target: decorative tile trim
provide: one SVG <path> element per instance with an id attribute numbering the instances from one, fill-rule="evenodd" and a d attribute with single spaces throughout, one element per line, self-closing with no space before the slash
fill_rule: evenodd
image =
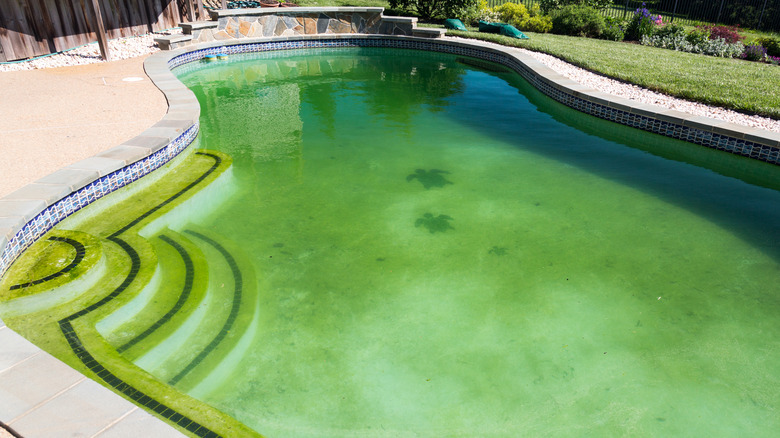
<path id="1" fill-rule="evenodd" d="M 136 162 L 102 177 L 65 197 L 48 207 L 27 223 L 10 240 L 4 249 L 0 258 L 0 277 L 4 273 L 15 259 L 28 247 L 57 224 L 72 214 L 108 194 L 137 180 L 162 166 L 175 157 L 194 141 L 199 130 L 199 125 L 195 124 L 166 146 L 158 151 Z"/>

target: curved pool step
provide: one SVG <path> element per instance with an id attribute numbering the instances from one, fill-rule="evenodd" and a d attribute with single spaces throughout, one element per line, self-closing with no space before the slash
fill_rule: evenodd
<path id="1" fill-rule="evenodd" d="M 219 308 L 209 320 L 209 324 L 205 324 L 192 333 L 191 341 L 198 342 L 200 348 L 197 354 L 181 354 L 169 363 L 170 369 L 177 367 L 177 372 L 168 378 L 169 383 L 186 392 L 198 387 L 200 391 L 208 391 L 210 387 L 217 386 L 227 376 L 246 353 L 254 335 L 259 317 L 258 306 L 257 283 L 251 261 L 237 246 L 206 229 L 192 227 L 183 232 L 204 251 L 210 261 L 209 268 L 214 280 L 210 288 L 215 294 L 215 299 Z"/>
<path id="2" fill-rule="evenodd" d="M 135 364 L 155 375 L 162 381 L 168 382 L 174 379 L 174 383 L 186 375 L 195 365 L 189 365 L 207 349 L 212 340 L 221 329 L 230 311 L 235 294 L 233 276 L 225 260 L 210 247 L 205 247 L 194 239 L 188 241 L 198 246 L 207 262 L 204 268 L 208 270 L 208 281 L 203 283 L 205 293 L 196 310 L 190 313 L 174 332 L 135 360 Z M 191 236 L 175 234 L 178 239 L 186 239 Z M 169 236 L 174 232 L 168 232 Z"/>
<path id="3" fill-rule="evenodd" d="M 102 333 L 106 338 L 123 356 L 132 361 L 147 353 L 166 339 L 188 320 L 191 313 L 196 312 L 205 295 L 208 270 L 202 252 L 187 239 L 167 229 L 163 234 L 149 241 L 158 255 L 159 286 L 156 290 L 146 291 L 146 303 L 139 312 L 137 303 L 127 302 L 126 306 L 136 306 L 125 313 L 121 308 L 115 310 L 115 314 L 123 314 L 126 319 L 122 324 L 116 325 L 110 333 Z"/>
<path id="4" fill-rule="evenodd" d="M 12 298 L 0 303 L 0 310 L 8 317 L 32 313 L 48 308 L 65 304 L 79 299 L 103 278 L 107 269 L 106 255 L 101 242 L 97 237 L 86 233 L 64 230 L 51 231 L 48 236 L 31 247 L 19 261 L 23 266 L 13 269 L 0 286 L 0 294 Z M 30 266 L 27 258 L 53 261 L 52 266 L 40 267 L 40 263 Z"/>

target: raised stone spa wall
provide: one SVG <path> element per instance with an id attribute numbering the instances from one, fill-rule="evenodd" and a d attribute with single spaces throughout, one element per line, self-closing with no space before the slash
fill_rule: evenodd
<path id="1" fill-rule="evenodd" d="M 186 35 L 191 35 L 191 40 L 172 37 L 173 48 L 189 44 L 279 36 L 286 37 L 307 35 L 368 34 L 402 35 L 411 36 L 415 33 L 417 19 L 410 17 L 383 17 L 383 8 L 301 8 L 292 8 L 269 8 L 222 10 L 210 11 L 211 21 L 181 24 Z"/>

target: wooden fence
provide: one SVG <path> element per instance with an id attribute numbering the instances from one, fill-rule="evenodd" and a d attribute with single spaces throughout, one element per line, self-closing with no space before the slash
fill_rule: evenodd
<path id="1" fill-rule="evenodd" d="M 0 62 L 28 58 L 58 52 L 96 41 L 96 22 L 92 6 L 92 0 L 0 0 Z M 182 11 L 192 11 L 192 3 L 186 0 L 96 0 L 99 5 L 108 39 L 144 34 L 175 27 L 185 18 Z"/>

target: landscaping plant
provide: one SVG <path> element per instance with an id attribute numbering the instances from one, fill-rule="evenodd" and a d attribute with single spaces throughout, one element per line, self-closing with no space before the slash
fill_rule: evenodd
<path id="1" fill-rule="evenodd" d="M 663 24 L 661 15 L 652 15 L 643 2 L 641 9 L 640 7 L 634 12 L 625 32 L 625 39 L 631 41 L 640 41 L 644 37 L 652 36 L 655 26 Z"/>
<path id="2" fill-rule="evenodd" d="M 773 57 L 780 57 L 780 39 L 769 37 L 759 37 L 754 41 L 766 49 L 768 56 Z"/>
<path id="3" fill-rule="evenodd" d="M 599 10 L 607 8 L 613 4 L 613 0 L 540 0 L 538 4 L 545 15 L 546 15 L 570 5 L 582 5 L 591 7 Z"/>
<path id="4" fill-rule="evenodd" d="M 744 40 L 745 37 L 739 34 L 739 26 L 707 25 L 703 25 L 701 26 L 697 26 L 697 28 L 705 29 L 708 33 L 709 39 L 713 40 L 718 39 L 723 39 L 726 43 L 732 44 Z"/>
<path id="5" fill-rule="evenodd" d="M 612 17 L 605 17 L 605 26 L 601 35 L 602 39 L 614 41 L 623 41 L 625 37 L 625 25 L 623 21 L 619 19 Z"/>
<path id="6" fill-rule="evenodd" d="M 603 16 L 595 9 L 589 6 L 583 5 L 568 5 L 554 13 L 552 19 L 553 33 L 565 35 L 599 38 L 603 33 L 605 26 L 605 21 Z"/>
<path id="7" fill-rule="evenodd" d="M 745 46 L 744 52 L 742 54 L 742 58 L 751 61 L 764 61 L 767 56 L 767 50 L 761 45 L 757 43 L 752 43 Z"/>
<path id="8" fill-rule="evenodd" d="M 391 8 L 398 9 L 418 14 L 424 20 L 431 20 L 435 18 L 448 18 L 455 17 L 462 14 L 464 10 L 475 7 L 477 0 L 389 0 L 388 2 Z"/>
<path id="9" fill-rule="evenodd" d="M 549 32 L 553 28 L 552 19 L 548 16 L 543 16 L 537 4 L 535 5 L 529 11 L 523 4 L 515 3 L 506 3 L 493 9 L 498 15 L 499 20 L 510 24 L 521 30 L 543 33 Z"/>

